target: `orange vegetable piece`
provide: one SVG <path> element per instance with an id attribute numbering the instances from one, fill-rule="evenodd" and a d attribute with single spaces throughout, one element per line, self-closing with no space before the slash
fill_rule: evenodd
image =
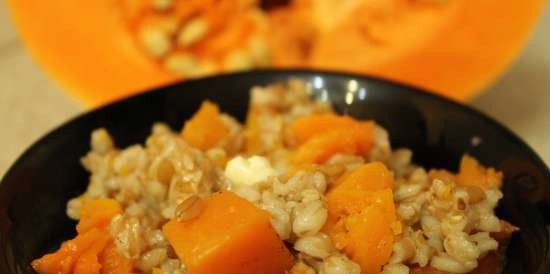
<path id="1" fill-rule="evenodd" d="M 305 143 L 313 138 L 327 134 L 328 132 L 337 131 L 344 132 L 352 137 L 356 145 L 356 152 L 361 155 L 367 155 L 372 147 L 373 141 L 373 132 L 374 123 L 369 121 L 363 122 L 355 120 L 348 116 L 341 116 L 331 113 L 326 114 L 315 114 L 299 118 L 291 124 L 291 129 L 295 138 L 300 145 Z"/>
<path id="2" fill-rule="evenodd" d="M 336 248 L 341 250 L 362 267 L 362 273 L 370 274 L 378 273 L 383 265 L 388 261 L 391 254 L 395 235 L 401 233 L 401 226 L 397 220 L 392 188 L 393 184 L 393 176 L 383 163 L 374 162 L 360 166 L 355 170 L 342 176 L 337 184 L 327 193 L 326 198 L 329 216 L 323 230 L 330 235 Z"/>
<path id="3" fill-rule="evenodd" d="M 393 188 L 393 176 L 384 164 L 380 162 L 371 162 L 363 165 L 350 172 L 343 175 L 338 181 L 336 185 L 331 191 L 331 193 L 337 193 L 340 191 L 376 191 L 389 188 Z"/>
<path id="4" fill-rule="evenodd" d="M 99 261 L 102 267 L 100 274 L 128 274 L 132 273 L 133 265 L 131 261 L 123 256 L 117 249 L 115 244 L 111 240 L 99 256 Z"/>
<path id="5" fill-rule="evenodd" d="M 112 218 L 116 215 L 121 213 L 122 209 L 120 205 L 116 200 L 110 199 L 95 199 L 85 203 L 80 210 L 80 219 L 78 224 L 76 228 L 79 234 L 84 233 L 95 227 L 96 228 L 104 228 L 108 226 Z"/>
<path id="6" fill-rule="evenodd" d="M 358 151 L 359 155 L 368 155 L 373 145 L 374 141 L 373 131 L 374 129 L 374 123 L 370 121 L 364 122 L 358 122 L 353 129 L 352 134 L 354 137 Z"/>
<path id="7" fill-rule="evenodd" d="M 395 205 L 393 199 L 393 192 L 390 188 L 378 191 L 371 192 L 369 191 L 339 191 L 338 193 L 330 192 L 327 196 L 327 204 L 329 212 L 329 219 L 337 220 L 342 217 L 350 214 L 357 213 L 370 206 L 374 205 L 386 213 L 390 221 L 393 222 L 396 220 L 395 216 Z"/>
<path id="8" fill-rule="evenodd" d="M 380 272 L 383 265 L 387 263 L 391 255 L 394 241 L 394 234 L 391 227 L 391 223 L 387 217 L 387 213 L 376 206 L 371 206 L 357 214 L 353 214 L 346 218 L 345 222 L 345 226 L 348 231 L 347 235 L 350 240 L 348 241 L 344 251 L 350 258 L 361 266 L 361 274 L 374 274 Z"/>
<path id="9" fill-rule="evenodd" d="M 82 253 L 75 265 L 73 272 L 73 274 L 100 274 L 100 270 L 102 267 L 99 261 L 99 255 L 111 239 L 107 231 L 103 231 L 99 238 L 93 243 L 91 247 Z"/>
<path id="10" fill-rule="evenodd" d="M 213 147 L 219 143 L 228 133 L 227 127 L 220 118 L 220 111 L 217 105 L 209 101 L 204 101 L 199 109 L 190 120 L 186 122 L 181 133 L 184 140 L 191 145 L 204 151 Z"/>
<path id="11" fill-rule="evenodd" d="M 252 203 L 230 192 L 223 191 L 212 195 L 204 200 L 204 206 L 199 216 L 193 219 L 182 222 L 172 220 L 163 226 L 163 232 L 178 256 L 186 266 L 189 274 L 281 274 L 290 269 L 294 263 L 291 255 L 272 227 L 270 221 L 270 217 L 268 213 L 255 207 Z"/>
<path id="12" fill-rule="evenodd" d="M 92 229 L 83 234 L 79 235 L 63 244 L 58 250 L 33 261 L 32 266 L 39 274 L 70 274 L 78 260 L 86 251 L 106 234 L 106 232 L 93 228 Z"/>
<path id="13" fill-rule="evenodd" d="M 460 164 L 459 168 L 459 172 L 457 176 L 457 181 L 460 185 L 467 186 L 476 186 L 484 189 L 491 188 L 500 188 L 502 184 L 502 173 L 497 171 L 493 168 L 487 168 L 482 165 L 474 158 L 468 155 L 463 155 Z"/>
<path id="14" fill-rule="evenodd" d="M 354 127 L 356 123 L 355 120 L 348 116 L 340 116 L 330 113 L 325 114 L 314 114 L 296 119 L 291 125 L 291 129 L 299 145 L 304 143 L 311 138 L 317 135 L 321 134 L 330 130 Z"/>
<path id="15" fill-rule="evenodd" d="M 322 163 L 329 159 L 332 156 L 336 154 L 354 154 L 358 151 L 353 136 L 348 132 L 341 130 L 333 130 L 311 138 L 305 143 L 298 148 L 293 158 L 293 162 L 297 165 L 302 165 L 312 163 Z"/>

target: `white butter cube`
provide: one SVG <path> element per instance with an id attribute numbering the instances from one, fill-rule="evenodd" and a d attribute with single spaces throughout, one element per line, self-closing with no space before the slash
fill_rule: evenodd
<path id="1" fill-rule="evenodd" d="M 241 156 L 237 156 L 230 160 L 227 164 L 224 172 L 226 177 L 230 180 L 235 184 L 240 185 L 247 185 L 251 186 L 266 180 L 270 176 L 276 175 L 275 170 L 274 170 L 268 160 L 264 157 L 257 156 L 253 156 L 249 158 L 245 158 Z"/>

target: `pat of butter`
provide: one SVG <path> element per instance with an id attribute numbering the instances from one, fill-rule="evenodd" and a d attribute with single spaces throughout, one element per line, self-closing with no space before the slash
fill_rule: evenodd
<path id="1" fill-rule="evenodd" d="M 270 176 L 275 175 L 275 170 L 271 166 L 268 160 L 264 157 L 257 156 L 253 156 L 249 158 L 245 158 L 241 156 L 237 156 L 230 160 L 227 164 L 224 172 L 225 176 L 235 184 L 242 185 L 247 185 L 251 186 L 266 180 Z"/>

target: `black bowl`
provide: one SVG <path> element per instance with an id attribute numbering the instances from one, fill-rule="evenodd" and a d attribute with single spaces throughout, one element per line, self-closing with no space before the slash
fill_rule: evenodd
<path id="1" fill-rule="evenodd" d="M 119 147 L 143 142 L 148 135 L 153 122 L 163 121 L 178 130 L 205 98 L 220 104 L 222 110 L 243 120 L 247 109 L 249 88 L 255 85 L 263 85 L 296 77 L 309 82 L 313 88 L 315 96 L 325 98 L 332 102 L 337 111 L 361 118 L 372 118 L 389 130 L 393 147 L 410 147 L 414 152 L 414 161 L 426 167 L 456 169 L 460 157 L 464 152 L 473 155 L 483 163 L 501 169 L 505 174 L 504 197 L 497 210 L 499 216 L 520 227 L 521 231 L 513 236 L 507 252 L 507 262 L 503 273 L 550 273 L 550 242 L 546 226 L 550 221 L 550 173 L 548 168 L 532 150 L 514 134 L 493 120 L 470 108 L 407 86 L 357 75 L 310 71 L 258 71 L 226 75 L 175 84 L 122 100 L 82 115 L 60 127 L 38 141 L 22 155 L 6 174 L 0 185 L 0 273 L 34 273 L 28 264 L 34 259 L 58 246 L 61 241 L 74 235 L 74 223 L 65 216 L 65 207 L 67 200 L 84 191 L 88 175 L 81 166 L 79 160 L 89 149 L 89 136 L 92 129 L 106 126 Z"/>

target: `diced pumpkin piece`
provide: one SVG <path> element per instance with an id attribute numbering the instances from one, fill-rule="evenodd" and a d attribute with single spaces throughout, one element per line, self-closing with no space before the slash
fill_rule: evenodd
<path id="1" fill-rule="evenodd" d="M 99 256 L 99 261 L 102 267 L 100 274 L 128 274 L 132 273 L 133 265 L 131 261 L 123 256 L 117 249 L 116 245 L 111 240 L 104 249 Z"/>
<path id="2" fill-rule="evenodd" d="M 354 154 L 358 151 L 353 136 L 346 131 L 334 130 L 311 138 L 307 142 L 300 146 L 293 158 L 294 165 L 301 165 L 313 163 L 323 163 L 335 154 Z"/>
<path id="3" fill-rule="evenodd" d="M 345 128 L 352 128 L 357 123 L 351 117 L 347 116 L 339 116 L 335 114 L 330 113 L 326 114 L 315 114 L 299 118 L 294 121 L 291 126 L 291 129 L 298 143 L 298 144 L 302 144 L 311 138 L 315 136 L 323 133 L 329 130 Z"/>
<path id="4" fill-rule="evenodd" d="M 355 143 L 355 152 L 361 155 L 368 155 L 373 144 L 373 131 L 374 123 L 369 121 L 364 122 L 355 120 L 348 116 L 341 116 L 329 113 L 330 114 L 315 114 L 297 119 L 291 126 L 292 133 L 296 139 L 298 144 L 302 145 L 315 138 L 327 134 L 328 132 L 337 131 L 342 132 L 339 134 L 347 134 L 351 136 Z"/>
<path id="5" fill-rule="evenodd" d="M 332 192 L 327 195 L 327 203 L 329 214 L 329 219 L 333 219 L 337 220 L 343 216 L 360 212 L 364 209 L 373 205 L 374 205 L 386 213 L 389 221 L 393 222 L 396 221 L 396 217 L 395 206 L 393 198 L 393 192 L 390 188 L 374 192 L 362 191 L 343 191 L 333 194 Z"/>
<path id="6" fill-rule="evenodd" d="M 80 219 L 78 224 L 76 228 L 79 234 L 84 233 L 95 227 L 100 229 L 108 226 L 112 218 L 116 215 L 121 213 L 122 209 L 120 205 L 116 200 L 110 199 L 94 199 L 83 204 L 82 208 L 80 210 Z"/>
<path id="7" fill-rule="evenodd" d="M 101 231 L 93 227 L 91 230 L 72 239 L 66 242 L 56 251 L 33 261 L 32 266 L 39 274 L 70 274 L 72 271 L 77 261 L 83 253 L 87 251 L 94 243 L 101 239 L 106 232 L 105 231 Z"/>
<path id="8" fill-rule="evenodd" d="M 380 161 L 359 166 L 356 170 L 342 176 L 337 184 L 327 193 L 326 198 L 329 216 L 323 229 L 331 238 L 336 248 L 341 250 L 361 266 L 363 274 L 378 273 L 383 265 L 389 260 L 395 235 L 401 233 L 401 225 L 397 220 L 392 188 L 393 184 L 393 177 L 389 170 Z"/>
<path id="9" fill-rule="evenodd" d="M 366 122 L 361 122 L 357 123 L 353 129 L 352 133 L 354 137 L 359 155 L 363 155 L 364 156 L 368 155 L 374 143 L 374 137 L 373 133 L 374 129 L 374 122 L 368 121 Z"/>
<path id="10" fill-rule="evenodd" d="M 220 111 L 217 105 L 209 101 L 204 101 L 199 109 L 190 120 L 186 122 L 181 133 L 184 140 L 192 146 L 205 151 L 217 145 L 228 133 L 228 129 L 227 127 L 220 117 Z"/>
<path id="11" fill-rule="evenodd" d="M 493 168 L 489 168 L 485 167 L 479 163 L 476 159 L 468 155 L 463 155 L 460 164 L 459 168 L 459 172 L 457 176 L 457 180 L 458 184 L 465 186 L 475 186 L 480 187 L 484 189 L 491 188 L 500 188 L 502 183 L 502 173 L 497 171 Z"/>
<path id="12" fill-rule="evenodd" d="M 344 174 L 338 181 L 335 186 L 331 191 L 332 195 L 334 195 L 341 191 L 376 191 L 389 188 L 393 188 L 393 176 L 386 166 L 380 162 L 374 162 L 365 164 L 348 173 Z"/>
<path id="13" fill-rule="evenodd" d="M 252 203 L 230 192 L 223 191 L 204 199 L 204 207 L 198 216 L 190 220 L 180 222 L 176 220 L 170 221 L 163 226 L 163 232 L 178 256 L 186 266 L 189 274 L 281 274 L 290 269 L 293 264 L 292 256 L 278 237 L 270 222 L 270 217 L 268 213 L 255 207 Z"/>
<path id="14" fill-rule="evenodd" d="M 370 206 L 358 214 L 353 214 L 347 217 L 345 221 L 345 226 L 348 231 L 347 236 L 350 239 L 344 249 L 344 253 L 361 266 L 362 274 L 374 274 L 380 272 L 383 265 L 387 263 L 391 255 L 394 241 L 394 236 L 391 224 L 387 217 L 387 213 L 375 206 Z"/>
<path id="15" fill-rule="evenodd" d="M 76 263 L 72 274 L 100 274 L 101 266 L 98 256 L 109 242 L 111 240 L 110 235 L 105 230 L 98 239 L 94 242 L 90 248 L 84 251 Z"/>

